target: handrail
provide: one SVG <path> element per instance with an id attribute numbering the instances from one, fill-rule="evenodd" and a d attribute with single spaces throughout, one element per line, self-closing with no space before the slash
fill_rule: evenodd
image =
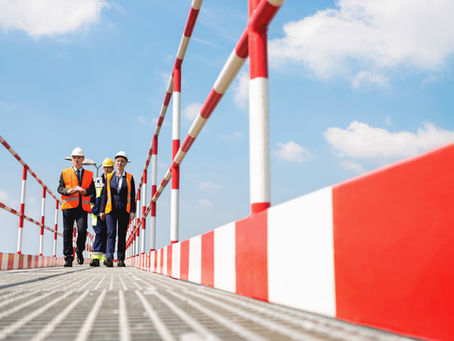
<path id="1" fill-rule="evenodd" d="M 203 0 L 192 0 L 191 7 L 186 22 L 184 30 L 180 41 L 172 71 L 165 94 L 152 140 L 150 144 L 140 182 L 137 188 L 137 202 L 142 201 L 142 212 L 140 211 L 140 207 L 137 207 L 137 216 L 133 227 L 134 239 L 139 237 L 140 225 L 145 231 L 146 218 L 148 214 L 145 215 L 146 207 L 146 195 L 147 173 L 152 155 L 157 158 L 158 137 L 167 112 L 168 107 L 173 94 L 175 70 L 180 70 L 194 29 Z M 150 241 L 151 249 L 154 249 L 155 241 L 155 215 L 151 214 Z M 156 189 L 156 162 L 154 162 L 152 173 L 152 197 L 155 193 Z M 141 251 L 143 254 L 145 248 L 144 244 L 145 240 L 143 231 L 142 236 Z M 136 253 L 138 253 L 139 244 L 136 244 Z M 179 78 L 177 75 L 177 82 L 179 83 Z M 142 217 L 140 217 L 140 213 L 142 213 Z"/>
<path id="2" fill-rule="evenodd" d="M 54 233 L 55 231 L 49 227 L 45 226 L 31 218 L 11 208 L 5 204 L 1 202 L 0 203 L 0 208 L 1 208 L 19 217 L 23 216 L 25 220 L 26 220 L 40 227 L 42 227 L 47 230 Z M 63 237 L 63 234 L 59 232 L 57 232 L 57 235 Z"/>
<path id="3" fill-rule="evenodd" d="M 0 137 L 0 142 L 9 152 L 23 167 L 20 212 L 0 202 L 0 208 L 1 208 L 19 217 L 18 237 L 17 244 L 17 253 L 22 254 L 22 239 L 24 220 L 26 220 L 40 227 L 39 256 L 43 256 L 44 233 L 44 229 L 54 233 L 53 256 L 56 257 L 57 241 L 57 236 L 63 237 L 62 233 L 58 232 L 58 216 L 60 201 L 28 165 L 8 143 L 1 135 Z M 39 222 L 25 215 L 25 204 L 26 182 L 28 172 L 32 175 L 43 188 L 42 196 L 41 215 L 41 221 Z M 46 194 L 47 192 L 54 198 L 56 203 L 55 205 L 54 228 L 53 230 L 45 225 L 45 216 Z M 87 232 L 91 244 L 93 241 L 93 237 L 91 233 Z"/>
<path id="4" fill-rule="evenodd" d="M 174 154 L 172 163 L 165 174 L 158 188 L 152 193 L 152 197 L 148 206 L 142 212 L 142 219 L 138 220 L 128 240 L 128 244 L 134 242 L 136 235 L 140 227 L 145 228 L 144 223 L 145 219 L 150 213 L 155 214 L 155 206 L 157 200 L 172 177 L 172 171 L 179 166 L 211 115 L 236 76 L 246 60 L 249 54 L 249 35 L 251 31 L 260 31 L 259 34 L 263 34 L 268 24 L 270 23 L 284 1 L 285 0 L 256 0 L 254 5 L 256 8 L 252 11 L 247 25 L 230 55 L 223 67 L 216 80 L 198 115 L 194 120 L 182 144 Z M 171 91 L 173 77 L 171 78 L 167 90 L 165 101 L 158 121 L 157 130 L 158 133 L 164 119 L 167 108 L 172 94 Z M 253 212 L 269 207 L 269 200 L 265 203 L 251 204 Z M 155 152 L 151 144 L 146 162 L 145 171 L 148 166 L 151 153 Z M 157 133 L 152 140 L 157 144 Z M 267 74 L 267 69 L 263 73 Z M 151 251 L 155 248 L 151 246 Z"/>

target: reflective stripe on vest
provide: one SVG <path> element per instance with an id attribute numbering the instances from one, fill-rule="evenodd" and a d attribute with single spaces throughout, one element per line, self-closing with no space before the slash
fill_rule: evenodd
<path id="1" fill-rule="evenodd" d="M 106 185 L 107 195 L 107 201 L 105 209 L 105 213 L 110 213 L 112 210 L 112 204 L 111 189 L 110 182 L 114 173 L 111 173 L 107 175 Z M 131 187 L 132 175 L 126 172 L 127 188 L 128 188 L 127 199 L 127 203 L 126 210 L 129 214 L 131 210 Z"/>
<path id="2" fill-rule="evenodd" d="M 76 176 L 73 168 L 67 168 L 62 171 L 62 174 L 66 189 L 74 188 L 79 185 L 78 180 Z M 61 210 L 67 209 L 79 207 L 79 193 L 75 193 L 75 194 L 67 196 L 65 195 L 61 195 Z M 89 188 L 93 178 L 93 172 L 84 169 L 81 187 L 87 190 Z M 91 205 L 89 196 L 82 196 L 82 209 L 87 212 L 91 212 Z"/>
<path id="3" fill-rule="evenodd" d="M 97 177 L 94 182 L 95 184 L 96 194 L 96 198 L 99 198 L 101 195 L 104 184 L 102 181 L 102 177 Z M 94 214 L 92 214 L 92 226 L 96 226 L 98 217 Z M 92 204 L 91 202 L 91 208 L 95 207 L 94 206 L 93 202 Z"/>

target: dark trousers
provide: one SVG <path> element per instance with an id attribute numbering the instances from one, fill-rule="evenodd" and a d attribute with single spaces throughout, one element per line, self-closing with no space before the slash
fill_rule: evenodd
<path id="1" fill-rule="evenodd" d="M 81 206 L 76 208 L 68 209 L 63 210 L 63 253 L 66 259 L 73 259 L 73 248 L 72 241 L 74 221 L 78 222 L 77 223 L 77 235 L 76 252 L 81 252 L 85 250 L 85 246 L 87 230 L 87 212 L 84 211 Z"/>
<path id="2" fill-rule="evenodd" d="M 118 223 L 118 233 L 117 256 L 117 260 L 124 261 L 125 257 L 126 239 L 126 234 L 127 228 L 129 221 L 129 214 L 125 211 L 114 210 L 107 214 L 106 213 L 107 233 L 107 238 L 106 259 L 113 259 L 113 257 L 115 246 L 115 240 L 117 233 L 117 221 Z"/>
<path id="3" fill-rule="evenodd" d="M 93 245 L 93 251 L 96 252 L 106 253 L 107 235 L 107 229 L 106 222 L 102 221 L 100 217 L 97 218 L 97 223 L 93 228 L 95 233 L 96 233 Z"/>

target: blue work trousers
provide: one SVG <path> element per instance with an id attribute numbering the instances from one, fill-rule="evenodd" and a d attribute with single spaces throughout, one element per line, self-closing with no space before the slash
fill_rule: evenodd
<path id="1" fill-rule="evenodd" d="M 118 236 L 117 253 L 117 260 L 121 261 L 125 261 L 126 235 L 127 228 L 129 221 L 129 214 L 125 211 L 120 211 L 114 210 L 107 214 L 106 213 L 107 233 L 107 240 L 106 259 L 113 259 L 113 257 L 115 246 L 115 242 L 116 236 Z M 117 221 L 118 223 L 118 235 L 117 232 Z"/>
<path id="2" fill-rule="evenodd" d="M 93 252 L 100 252 L 104 254 L 106 253 L 107 237 L 107 229 L 106 222 L 104 222 L 99 216 L 97 219 L 97 223 L 93 228 L 94 231 L 96 235 L 93 244 Z"/>

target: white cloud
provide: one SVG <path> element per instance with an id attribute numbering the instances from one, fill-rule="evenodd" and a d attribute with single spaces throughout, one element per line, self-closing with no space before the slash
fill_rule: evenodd
<path id="1" fill-rule="evenodd" d="M 373 161 L 394 160 L 401 158 L 413 156 L 420 154 L 434 148 L 454 141 L 454 131 L 445 130 L 438 127 L 431 123 L 424 123 L 423 128 L 417 129 L 416 133 L 406 131 L 396 132 L 395 133 L 383 128 L 372 127 L 362 122 L 354 121 L 345 129 L 335 127 L 329 128 L 323 133 L 326 140 L 340 157 L 345 157 L 357 159 L 365 159 Z"/>
<path id="2" fill-rule="evenodd" d="M 313 15 L 284 25 L 284 37 L 270 42 L 270 61 L 278 63 L 290 61 L 300 63 L 311 70 L 317 77 L 326 78 L 340 76 L 350 78 L 353 86 L 359 86 L 365 81 L 381 85 L 386 84 L 387 80 L 383 73 L 399 66 L 409 67 L 429 71 L 440 71 L 447 59 L 454 54 L 454 27 L 452 21 L 454 10 L 454 0 L 339 0 L 336 4 L 338 8 L 319 11 Z"/>
<path id="3" fill-rule="evenodd" d="M 365 167 L 363 167 L 360 163 L 349 160 L 345 160 L 341 162 L 341 167 L 354 172 L 358 174 L 363 173 L 366 171 Z"/>
<path id="4" fill-rule="evenodd" d="M 184 108 L 183 113 L 183 117 L 188 120 L 191 121 L 193 121 L 197 116 L 200 112 L 201 108 L 202 108 L 203 104 L 197 103 L 191 103 Z"/>
<path id="5" fill-rule="evenodd" d="M 109 5 L 103 0 L 0 0 L 0 27 L 6 30 L 23 30 L 29 35 L 35 38 L 42 36 L 52 36 L 63 35 L 86 28 L 99 21 L 100 15 L 103 8 Z"/>
<path id="6" fill-rule="evenodd" d="M 248 104 L 249 94 L 249 76 L 247 72 L 243 71 L 237 77 L 237 79 L 232 88 L 233 99 L 238 108 L 243 109 L 247 108 Z"/>
<path id="7" fill-rule="evenodd" d="M 385 119 L 385 123 L 389 126 L 393 126 L 392 125 L 391 119 L 388 115 Z"/>
<path id="8" fill-rule="evenodd" d="M 201 191 L 214 191 L 219 190 L 223 188 L 221 185 L 208 181 L 203 181 L 205 182 L 200 182 L 197 188 Z"/>
<path id="9" fill-rule="evenodd" d="M 293 141 L 288 142 L 284 143 L 279 142 L 277 143 L 278 149 L 272 151 L 273 155 L 274 155 L 282 160 L 290 162 L 301 163 L 310 159 L 311 153 L 305 148 L 299 145 Z"/>
<path id="10" fill-rule="evenodd" d="M 199 199 L 197 202 L 198 205 L 204 207 L 211 207 L 213 206 L 212 202 L 206 199 Z"/>

